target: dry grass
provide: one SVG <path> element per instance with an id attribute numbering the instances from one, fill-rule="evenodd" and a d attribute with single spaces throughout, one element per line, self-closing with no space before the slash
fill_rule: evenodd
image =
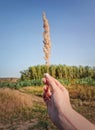
<path id="1" fill-rule="evenodd" d="M 37 96 L 42 97 L 43 93 L 43 87 L 35 86 L 37 87 L 33 86 L 35 87 L 31 86 L 33 87 L 24 87 L 18 90 L 22 91 L 20 92 L 30 93 Z"/>
<path id="2" fill-rule="evenodd" d="M 37 96 L 35 95 L 40 95 L 41 96 L 43 88 L 39 87 L 26 87 L 21 90 L 17 91 L 18 90 L 12 90 L 7 88 L 5 89 L 0 89 L 0 130 L 2 129 L 3 130 L 36 130 L 40 129 L 38 130 L 56 130 L 55 126 L 54 126 L 49 117 L 47 113 L 46 105 L 45 104 L 42 98 L 42 97 Z"/>
<path id="3" fill-rule="evenodd" d="M 5 89 L 0 89 L 0 130 L 2 129 L 3 130 L 57 130 L 55 126 L 52 123 L 47 113 L 46 105 L 45 104 L 42 98 L 43 88 L 44 87 L 23 87 L 25 88 L 21 88 L 18 92 L 18 90 L 12 90 L 7 88 Z M 76 91 L 74 91 L 79 89 L 73 89 L 75 90 L 71 92 L 72 89 L 70 88 L 71 100 L 72 107 L 93 123 L 95 124 L 95 101 L 93 100 L 80 100 L 82 99 L 78 98 L 78 95 L 75 95 Z"/>
<path id="4" fill-rule="evenodd" d="M 23 116 L 27 116 L 29 115 L 29 111 L 31 110 L 33 104 L 32 103 L 32 99 L 30 95 L 23 93 L 20 92 L 16 90 L 12 90 L 8 88 L 3 89 L 2 87 L 0 90 L 0 122 L 6 123 L 12 121 L 14 120 L 12 119 L 18 119 L 16 120 L 23 118 Z"/>

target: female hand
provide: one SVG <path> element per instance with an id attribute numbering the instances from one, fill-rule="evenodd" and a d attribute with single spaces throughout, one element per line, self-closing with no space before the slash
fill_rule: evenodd
<path id="1" fill-rule="evenodd" d="M 69 95 L 67 89 L 60 83 L 55 79 L 48 74 L 45 74 L 45 77 L 43 79 L 44 84 L 45 84 L 44 88 L 44 92 L 43 97 L 45 102 L 47 106 L 48 112 L 50 117 L 54 123 L 55 124 L 62 130 L 62 129 L 59 122 L 61 122 L 61 117 L 62 119 L 64 114 L 64 117 L 66 113 L 72 109 L 70 102 Z"/>

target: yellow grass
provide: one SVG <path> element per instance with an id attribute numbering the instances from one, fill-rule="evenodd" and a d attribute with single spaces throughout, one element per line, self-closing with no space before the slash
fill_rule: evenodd
<path id="1" fill-rule="evenodd" d="M 20 89 L 20 91 L 33 94 L 34 95 L 42 97 L 43 93 L 43 87 L 35 86 L 37 87 L 33 86 L 31 87 L 24 87 Z"/>
<path id="2" fill-rule="evenodd" d="M 0 122 L 6 122 L 10 120 L 12 120 L 12 118 L 19 118 L 19 119 L 23 117 L 23 115 L 26 116 L 30 113 L 27 112 L 29 112 L 28 110 L 32 108 L 32 99 L 30 95 L 23 93 L 20 92 L 16 90 L 12 90 L 8 88 L 3 89 L 2 87 L 0 90 Z M 25 110 L 28 109 L 27 111 Z"/>

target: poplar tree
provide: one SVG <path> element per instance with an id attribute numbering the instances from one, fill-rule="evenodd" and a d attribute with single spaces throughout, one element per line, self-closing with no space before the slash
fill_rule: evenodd
<path id="1" fill-rule="evenodd" d="M 43 13 L 43 26 L 44 30 L 43 35 L 44 40 L 43 41 L 44 45 L 43 49 L 45 56 L 44 55 L 45 63 L 48 67 L 50 64 L 50 58 L 51 50 L 51 46 L 50 33 L 50 29 L 49 25 L 48 20 L 46 17 L 46 15 L 44 11 Z"/>

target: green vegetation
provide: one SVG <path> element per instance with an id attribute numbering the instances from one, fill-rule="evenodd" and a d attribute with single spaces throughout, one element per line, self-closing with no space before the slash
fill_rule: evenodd
<path id="1" fill-rule="evenodd" d="M 26 80 L 37 79 L 41 79 L 43 77 L 44 73 L 48 73 L 54 77 L 58 79 L 78 79 L 87 78 L 87 77 L 91 78 L 95 80 L 95 67 L 91 68 L 93 67 L 85 66 L 86 67 L 80 66 L 78 67 L 74 66 L 58 65 L 44 66 L 46 65 L 40 65 L 36 66 L 33 66 L 28 68 L 27 70 L 21 71 L 21 80 L 25 80 L 28 79 Z"/>
<path id="2" fill-rule="evenodd" d="M 22 87 L 29 86 L 42 86 L 43 84 L 41 79 L 34 79 L 30 80 L 22 80 L 24 81 L 20 80 L 16 82 L 0 82 L 0 87 L 2 88 L 7 87 L 13 89 L 18 89 Z"/>
<path id="3" fill-rule="evenodd" d="M 95 67 L 91 68 L 93 67 L 85 66 L 86 67 L 80 66 L 78 67 L 74 66 L 58 65 L 44 66 L 46 65 L 39 65 L 37 66 L 33 66 L 28 68 L 27 70 L 21 71 L 21 81 L 27 81 L 25 80 L 30 81 L 31 79 L 32 84 L 34 81 L 34 87 L 35 85 L 40 86 L 38 85 L 42 86 L 43 85 L 41 81 L 41 80 L 43 77 L 44 73 L 48 73 L 60 81 L 61 81 L 62 84 L 65 85 L 81 84 L 86 85 L 95 86 Z"/>
<path id="4" fill-rule="evenodd" d="M 0 82 L 0 87 L 6 87 L 18 89 L 21 87 L 30 86 L 43 86 L 42 80 L 44 73 L 48 73 L 47 72 L 54 77 L 59 80 L 62 84 L 67 86 L 79 84 L 80 85 L 95 86 L 95 67 L 92 68 L 87 66 L 83 67 L 83 66 L 76 67 L 76 66 L 57 65 L 46 66 L 44 65 L 39 65 L 37 66 L 33 66 L 28 68 L 27 70 L 21 71 L 21 78 L 15 82 L 8 81 L 2 82 Z"/>

